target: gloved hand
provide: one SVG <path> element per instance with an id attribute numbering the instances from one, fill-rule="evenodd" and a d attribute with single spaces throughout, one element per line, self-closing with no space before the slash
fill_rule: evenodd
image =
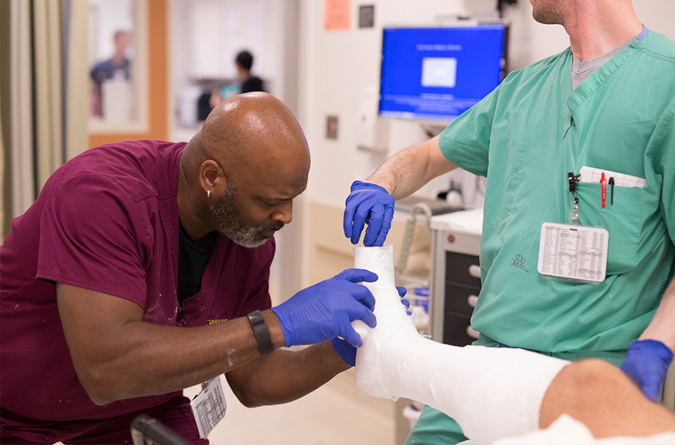
<path id="1" fill-rule="evenodd" d="M 358 282 L 373 282 L 377 280 L 377 275 L 364 269 L 347 269 L 334 277 L 316 284 L 300 291 L 280 305 L 272 308 L 280 321 L 284 334 L 286 347 L 319 343 L 340 336 L 353 346 L 362 346 L 362 340 L 350 324 L 353 320 L 361 319 L 371 328 L 376 325 L 376 318 L 373 312 L 375 301 L 372 292 Z"/>
<path id="2" fill-rule="evenodd" d="M 333 338 L 332 343 L 334 348 L 345 362 L 351 366 L 355 366 L 355 362 L 357 349 L 356 348 L 340 338 Z M 407 300 L 403 299 L 407 292 L 407 288 L 402 286 L 396 286 L 397 290 L 401 298 L 401 302 L 405 307 L 408 315 L 412 315 L 408 310 L 411 303 Z"/>
<path id="3" fill-rule="evenodd" d="M 347 197 L 343 223 L 345 236 L 351 239 L 352 244 L 357 244 L 366 223 L 368 224 L 363 241 L 365 246 L 382 246 L 390 229 L 394 211 L 394 198 L 382 187 L 378 185 L 359 181 L 355 181 L 351 187 L 351 194 Z"/>
<path id="4" fill-rule="evenodd" d="M 661 392 L 661 387 L 665 379 L 668 368 L 673 358 L 673 353 L 666 345 L 659 341 L 653 340 L 640 340 L 632 342 L 629 347 L 621 368 L 640 388 L 646 397 L 655 402 L 658 402 Z"/>

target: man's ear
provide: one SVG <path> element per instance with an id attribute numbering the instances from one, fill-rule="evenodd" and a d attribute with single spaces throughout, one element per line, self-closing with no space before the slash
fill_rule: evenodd
<path id="1" fill-rule="evenodd" d="M 227 184 L 227 179 L 220 165 L 215 160 L 206 160 L 201 164 L 199 172 L 200 183 L 205 192 L 210 191 L 214 193 L 221 189 L 225 188 Z"/>

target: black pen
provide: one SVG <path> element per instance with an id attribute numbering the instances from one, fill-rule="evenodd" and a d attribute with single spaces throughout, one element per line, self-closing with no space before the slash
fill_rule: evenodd
<path id="1" fill-rule="evenodd" d="M 610 202 L 612 206 L 613 204 L 613 198 L 614 186 L 615 182 L 613 177 L 610 177 L 608 182 L 611 187 L 611 200 Z"/>

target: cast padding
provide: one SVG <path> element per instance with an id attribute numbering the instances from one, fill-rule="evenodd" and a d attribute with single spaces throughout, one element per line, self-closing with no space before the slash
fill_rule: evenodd
<path id="1" fill-rule="evenodd" d="M 360 391 L 375 397 L 395 399 L 405 397 L 428 405 L 443 412 L 456 420 L 468 438 L 481 443 L 486 443 L 538 429 L 540 406 L 550 383 L 568 362 L 523 350 L 506 348 L 488 348 L 476 346 L 454 347 L 423 338 L 418 334 L 411 317 L 408 317 L 395 287 L 392 246 L 378 247 L 358 247 L 354 249 L 355 267 L 369 269 L 380 277 L 376 283 L 365 283 L 376 298 L 375 313 L 378 325 L 373 329 L 368 327 L 363 346 L 357 350 L 355 384 Z"/>

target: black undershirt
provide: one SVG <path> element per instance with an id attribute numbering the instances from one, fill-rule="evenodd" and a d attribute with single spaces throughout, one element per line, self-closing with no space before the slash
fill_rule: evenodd
<path id="1" fill-rule="evenodd" d="M 193 239 L 187 232 L 179 221 L 179 253 L 178 276 L 177 291 L 179 304 L 182 307 L 185 300 L 199 292 L 201 288 L 201 282 L 210 257 L 215 247 L 218 236 L 215 233 L 209 244 L 203 244 Z"/>

